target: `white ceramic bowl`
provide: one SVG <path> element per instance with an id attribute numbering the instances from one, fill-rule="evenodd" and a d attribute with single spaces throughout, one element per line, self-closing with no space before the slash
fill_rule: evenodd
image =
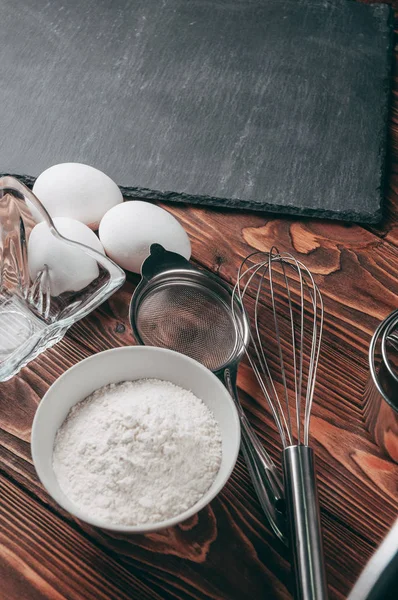
<path id="1" fill-rule="evenodd" d="M 220 491 L 227 481 L 235 465 L 240 445 L 240 424 L 235 405 L 226 389 L 213 373 L 196 361 L 176 352 L 160 348 L 139 346 L 114 349 L 99 353 L 82 361 L 64 373 L 49 389 L 43 398 L 37 410 L 33 423 L 31 441 L 32 456 L 37 473 L 42 483 L 54 500 L 66 510 L 79 519 L 102 529 L 127 533 L 145 533 L 176 525 L 192 516 L 208 504 Z M 58 484 L 52 465 L 53 446 L 56 433 L 66 417 L 71 407 L 97 389 L 108 384 L 142 378 L 154 378 L 166 380 L 191 391 L 209 407 L 219 424 L 222 438 L 222 459 L 219 471 L 211 487 L 194 506 L 177 516 L 160 522 L 138 526 L 111 525 L 82 512 L 66 497 Z"/>

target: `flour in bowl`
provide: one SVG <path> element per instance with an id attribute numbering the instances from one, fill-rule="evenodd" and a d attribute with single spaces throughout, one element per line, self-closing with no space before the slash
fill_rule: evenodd
<path id="1" fill-rule="evenodd" d="M 221 436 L 218 424 L 205 404 L 191 392 L 166 381 L 154 379 L 141 379 L 102 387 L 73 407 L 56 435 L 53 454 L 53 467 L 60 486 L 66 496 L 84 513 L 112 525 L 138 525 L 154 523 L 179 515 L 197 502 L 213 483 L 221 463 Z"/>

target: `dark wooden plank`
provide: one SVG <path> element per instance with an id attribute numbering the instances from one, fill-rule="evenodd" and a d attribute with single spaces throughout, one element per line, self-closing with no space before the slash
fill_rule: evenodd
<path id="1" fill-rule="evenodd" d="M 355 363 L 344 381 L 336 367 L 336 350 L 326 345 L 326 354 L 329 358 L 324 372 L 320 368 L 320 382 L 325 382 L 314 411 L 313 436 L 318 458 L 322 511 L 324 516 L 328 566 L 332 579 L 333 598 L 343 598 L 377 541 L 381 539 L 393 518 L 396 504 L 396 470 L 393 464 L 386 460 L 364 431 L 360 413 L 360 387 L 353 393 L 350 377 L 366 374 Z M 182 544 L 175 532 L 168 532 L 166 547 L 164 537 L 157 538 L 159 545 L 151 543 L 151 552 L 143 559 L 138 548 L 149 543 L 146 539 L 120 542 L 87 529 L 104 547 L 120 554 L 120 560 L 124 561 L 126 552 L 131 561 L 144 560 L 146 577 L 158 589 L 166 589 L 175 597 L 190 597 L 194 586 L 198 598 L 215 597 L 228 587 L 231 560 L 230 547 L 238 548 L 243 556 L 246 551 L 240 539 L 252 536 L 257 531 L 256 552 L 265 557 L 274 554 L 271 571 L 278 574 L 276 579 L 269 571 L 256 575 L 256 563 L 247 558 L 245 588 L 252 597 L 264 591 L 271 580 L 273 592 L 277 598 L 289 597 L 277 581 L 279 577 L 286 585 L 287 569 L 286 555 L 276 559 L 281 550 L 264 523 L 244 465 L 240 463 L 227 487 L 212 509 L 216 514 L 218 537 L 212 558 L 192 568 L 193 552 L 201 552 L 200 535 L 210 535 L 202 531 L 203 518 L 191 534 L 189 543 Z M 28 441 L 30 424 L 37 402 L 50 383 L 70 365 L 93 352 L 133 342 L 127 321 L 128 302 L 133 286 L 129 283 L 100 309 L 72 328 L 63 341 L 25 368 L 19 377 L 3 384 L 1 389 L 2 425 L 1 436 L 3 468 L 22 485 L 57 510 L 38 484 L 31 463 Z M 270 416 L 247 368 L 242 366 L 239 379 L 243 403 L 254 426 L 278 461 L 279 441 Z M 360 559 L 354 567 L 350 564 L 349 576 L 343 566 L 350 558 L 353 546 L 358 545 Z M 245 598 L 244 592 L 233 579 L 234 593 L 227 597 Z M 335 527 L 340 538 L 338 555 L 334 546 Z M 236 524 L 237 517 L 228 517 L 224 512 L 241 514 L 241 525 Z M 170 553 L 181 561 L 176 565 L 164 557 Z M 184 581 L 182 593 L 177 584 L 177 572 Z M 336 380 L 333 387 L 328 384 L 328 378 Z M 220 570 L 221 557 L 227 571 Z M 284 568 L 280 571 L 279 560 L 283 560 Z"/>
<path id="2" fill-rule="evenodd" d="M 201 210 L 184 208 L 177 214 L 191 230 L 195 259 L 229 279 L 236 269 L 238 257 L 250 250 L 250 243 L 267 243 L 274 236 L 295 251 L 308 249 L 321 239 L 320 284 L 333 313 L 328 315 L 324 349 L 320 368 L 312 432 L 318 458 L 321 504 L 325 526 L 326 554 L 333 598 L 344 598 L 364 562 L 393 520 L 396 509 L 396 469 L 372 442 L 364 429 L 361 410 L 363 386 L 366 378 L 366 350 L 373 324 L 384 314 L 390 301 L 384 290 L 385 281 L 395 283 L 392 274 L 397 265 L 395 253 L 371 233 L 359 228 L 330 227 L 319 222 L 305 223 L 250 217 L 242 219 Z M 143 558 L 141 553 L 142 540 L 133 540 L 126 544 L 88 530 L 105 549 L 120 554 L 118 561 L 144 561 L 143 569 L 148 582 L 161 596 L 165 588 L 172 597 L 219 597 L 226 588 L 234 599 L 228 583 L 230 567 L 234 560 L 229 549 L 231 544 L 245 554 L 241 539 L 251 538 L 253 531 L 259 531 L 255 544 L 256 552 L 267 562 L 269 554 L 274 555 L 270 572 L 257 572 L 258 564 L 247 559 L 245 589 L 253 598 L 271 585 L 275 598 L 286 598 L 287 565 L 286 558 L 264 523 L 244 466 L 241 462 L 230 483 L 216 503 L 217 541 L 210 558 L 192 566 L 192 548 L 201 549 L 197 541 L 206 529 L 201 519 L 187 545 L 172 533 L 169 546 L 162 537 Z M 133 277 L 108 303 L 72 328 L 63 341 L 24 369 L 20 376 L 1 385 L 1 435 L 3 468 L 22 485 L 58 511 L 39 486 L 31 465 L 28 442 L 30 425 L 36 405 L 48 386 L 69 366 L 93 352 L 134 342 L 128 323 L 128 303 L 137 278 Z M 279 440 L 271 418 L 247 368 L 243 366 L 238 377 L 243 403 L 254 426 L 275 459 L 279 460 Z M 336 300 L 332 284 L 327 286 L 327 278 L 334 275 L 336 263 L 347 298 L 354 289 L 356 296 L 348 310 L 342 300 Z M 369 285 L 368 273 L 374 274 L 374 314 L 369 316 L 366 292 Z M 350 260 L 340 261 L 347 243 L 345 235 L 351 239 L 351 254 L 346 251 Z M 232 580 L 237 599 L 246 597 L 236 581 Z M 353 546 L 358 548 L 355 566 L 351 560 Z M 235 513 L 242 513 L 240 529 L 236 525 Z M 356 278 L 352 277 L 353 264 L 361 271 Z M 306 257 L 316 266 L 316 261 L 310 252 Z M 390 260 L 385 261 L 384 248 L 389 251 Z M 220 569 L 221 556 L 227 571 Z M 339 552 L 335 551 L 337 529 Z M 339 320 L 346 309 L 346 320 Z"/>
<path id="3" fill-rule="evenodd" d="M 14 483 L 0 474 L 0 562 L 1 590 L 0 594 L 2 598 L 24 600 L 40 600 L 44 599 L 59 600 L 129 600 L 133 597 L 139 599 L 162 599 L 143 582 L 131 568 L 123 566 L 108 554 L 86 539 L 84 535 L 44 507 Z"/>

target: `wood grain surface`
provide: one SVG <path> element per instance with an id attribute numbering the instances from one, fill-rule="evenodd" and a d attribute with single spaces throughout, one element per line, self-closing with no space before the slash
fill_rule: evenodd
<path id="1" fill-rule="evenodd" d="M 138 278 L 130 275 L 124 287 L 99 309 L 72 327 L 61 342 L 36 359 L 11 380 L 0 385 L 0 600 L 73 599 L 212 599 L 239 600 L 263 598 L 287 600 L 293 596 L 288 553 L 273 535 L 264 518 L 241 456 L 227 486 L 209 506 L 183 525 L 154 534 L 124 538 L 105 534 L 75 521 L 49 498 L 36 477 L 30 453 L 30 430 L 36 407 L 49 386 L 69 367 L 97 351 L 135 343 L 128 322 L 128 304 Z M 390 128 L 390 158 L 386 218 L 379 228 L 311 220 L 279 219 L 265 215 L 182 206 L 166 206 L 185 226 L 192 240 L 194 262 L 232 283 L 240 260 L 253 249 L 268 250 L 273 243 L 303 259 L 315 276 L 325 299 L 325 331 L 311 425 L 312 443 L 316 453 L 330 600 L 344 600 L 365 563 L 396 518 L 398 503 L 398 468 L 374 443 L 364 426 L 363 395 L 367 374 L 367 351 L 370 338 L 379 321 L 398 305 L 398 108 L 397 65 L 395 65 Z M 242 402 L 250 421 L 278 464 L 281 446 L 274 424 L 247 365 L 241 365 L 238 382 Z"/>

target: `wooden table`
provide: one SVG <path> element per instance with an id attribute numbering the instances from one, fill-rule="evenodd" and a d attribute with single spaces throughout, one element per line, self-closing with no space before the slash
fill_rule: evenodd
<path id="1" fill-rule="evenodd" d="M 32 420 L 41 397 L 60 374 L 87 356 L 105 349 L 134 343 L 128 322 L 128 304 L 138 278 L 130 276 L 125 286 L 102 307 L 74 326 L 60 343 L 26 367 L 18 376 L 0 386 L 0 597 L 8 600 L 73 599 L 235 599 L 286 599 L 292 596 L 287 552 L 271 532 L 263 516 L 241 456 L 228 484 L 212 504 L 182 526 L 151 535 L 118 540 L 77 523 L 51 500 L 38 481 L 31 460 L 29 440 Z M 368 372 L 367 351 L 371 335 L 379 321 L 398 306 L 398 91 L 395 80 L 390 128 L 390 161 L 385 220 L 379 227 L 363 227 L 333 222 L 279 218 L 275 216 L 177 206 L 166 207 L 184 224 L 192 240 L 194 262 L 232 283 L 239 261 L 253 249 L 268 250 L 273 243 L 303 259 L 315 275 L 325 301 L 325 331 L 312 420 L 312 442 L 318 458 L 319 487 L 329 585 L 331 599 L 344 599 L 365 563 L 392 524 L 397 513 L 398 489 L 398 467 L 374 444 L 364 426 L 363 391 Z M 264 399 L 260 396 L 247 367 L 242 366 L 239 376 L 240 395 L 248 417 L 275 460 L 279 462 L 279 440 Z"/>

